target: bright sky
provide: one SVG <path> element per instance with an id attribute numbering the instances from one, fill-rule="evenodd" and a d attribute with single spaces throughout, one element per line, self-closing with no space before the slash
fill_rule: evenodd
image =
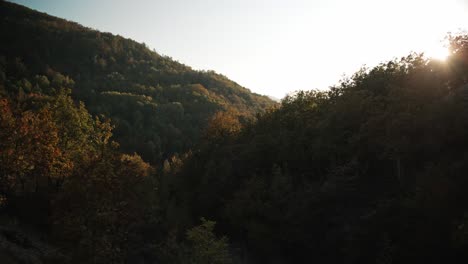
<path id="1" fill-rule="evenodd" d="M 455 32 L 468 28 L 468 0 L 130 0 L 14 0 L 14 2 L 103 31 L 121 35 L 146 44 L 161 54 L 169 56 L 196 69 L 211 69 L 223 74 L 255 92 L 281 98 L 286 94 L 296 90 L 325 89 L 338 82 L 344 74 L 349 75 L 365 64 L 371 66 L 390 59 L 407 55 L 410 51 L 425 52 L 429 55 L 440 57 L 444 51 L 441 41 L 448 31 Z"/>

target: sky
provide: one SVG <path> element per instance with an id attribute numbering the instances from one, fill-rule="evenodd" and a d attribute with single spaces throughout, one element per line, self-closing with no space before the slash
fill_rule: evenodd
<path id="1" fill-rule="evenodd" d="M 327 89 L 345 76 L 349 76 L 364 65 L 371 67 L 394 58 L 408 55 L 411 51 L 424 52 L 429 56 L 442 57 L 445 52 L 443 40 L 448 32 L 458 32 L 468 28 L 468 0 L 276 0 L 79 0 L 15 0 L 12 1 L 49 14 L 77 22 L 88 27 L 116 34 L 142 42 L 159 53 L 168 56 L 195 69 L 216 71 L 257 93 L 273 96 L 279 98 L 296 90 Z"/>

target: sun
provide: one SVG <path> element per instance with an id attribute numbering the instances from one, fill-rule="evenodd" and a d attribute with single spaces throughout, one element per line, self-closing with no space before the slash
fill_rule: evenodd
<path id="1" fill-rule="evenodd" d="M 431 58 L 437 60 L 444 61 L 448 58 L 449 54 L 449 52 L 448 48 L 441 44 L 437 45 L 435 45 L 431 47 L 426 49 L 424 53 L 428 58 Z"/>

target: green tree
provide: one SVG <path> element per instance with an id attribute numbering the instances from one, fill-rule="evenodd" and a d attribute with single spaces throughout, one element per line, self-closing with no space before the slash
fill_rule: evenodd
<path id="1" fill-rule="evenodd" d="M 201 217 L 201 224 L 188 230 L 186 234 L 188 243 L 188 263 L 199 264 L 205 263 L 208 264 L 225 264 L 232 263 L 232 259 L 229 252 L 229 248 L 228 239 L 225 237 L 218 238 L 214 233 L 214 229 L 216 222 L 207 220 Z"/>

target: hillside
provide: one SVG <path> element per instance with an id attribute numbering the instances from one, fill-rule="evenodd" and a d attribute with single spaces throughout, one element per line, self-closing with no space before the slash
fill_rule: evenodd
<path id="1" fill-rule="evenodd" d="M 449 57 L 445 60 L 437 60 L 415 53 L 360 70 L 326 90 L 300 91 L 284 98 L 278 106 L 267 97 L 254 94 L 216 72 L 196 71 L 131 40 L 94 30 L 13 4 L 0 1 L 0 211 L 0 263 L 22 264 L 83 263 L 194 264 L 321 263 L 372 264 L 408 263 L 468 263 L 468 35 L 448 35 Z"/>
<path id="2" fill-rule="evenodd" d="M 259 117 L 256 122 L 234 131 L 218 123 L 218 130 L 197 152 L 183 161 L 183 165 L 166 178 L 177 191 L 171 197 L 174 207 L 188 208 L 191 215 L 222 219 L 223 231 L 233 240 L 245 245 L 244 255 L 252 257 L 247 263 L 462 263 L 468 260 L 468 192 L 468 110 L 468 36 L 451 37 L 451 56 L 445 61 L 432 60 L 416 54 L 384 63 L 370 69 L 363 69 L 329 90 L 301 92 L 282 100 L 282 106 Z"/>
<path id="3" fill-rule="evenodd" d="M 116 127 L 114 135 L 124 151 L 131 153 L 135 151 L 151 162 L 156 162 L 173 154 L 188 151 L 199 139 L 202 131 L 213 114 L 219 111 L 234 111 L 240 116 L 248 119 L 276 104 L 267 97 L 252 93 L 224 76 L 211 71 L 197 71 L 170 58 L 150 50 L 145 45 L 123 37 L 101 32 L 12 3 L 0 1 L 0 33 L 3 39 L 0 43 L 0 80 L 7 93 L 40 93 L 49 94 L 53 93 L 53 86 L 66 86 L 72 89 L 73 98 L 84 102 L 91 113 L 104 115 L 111 118 Z"/>

